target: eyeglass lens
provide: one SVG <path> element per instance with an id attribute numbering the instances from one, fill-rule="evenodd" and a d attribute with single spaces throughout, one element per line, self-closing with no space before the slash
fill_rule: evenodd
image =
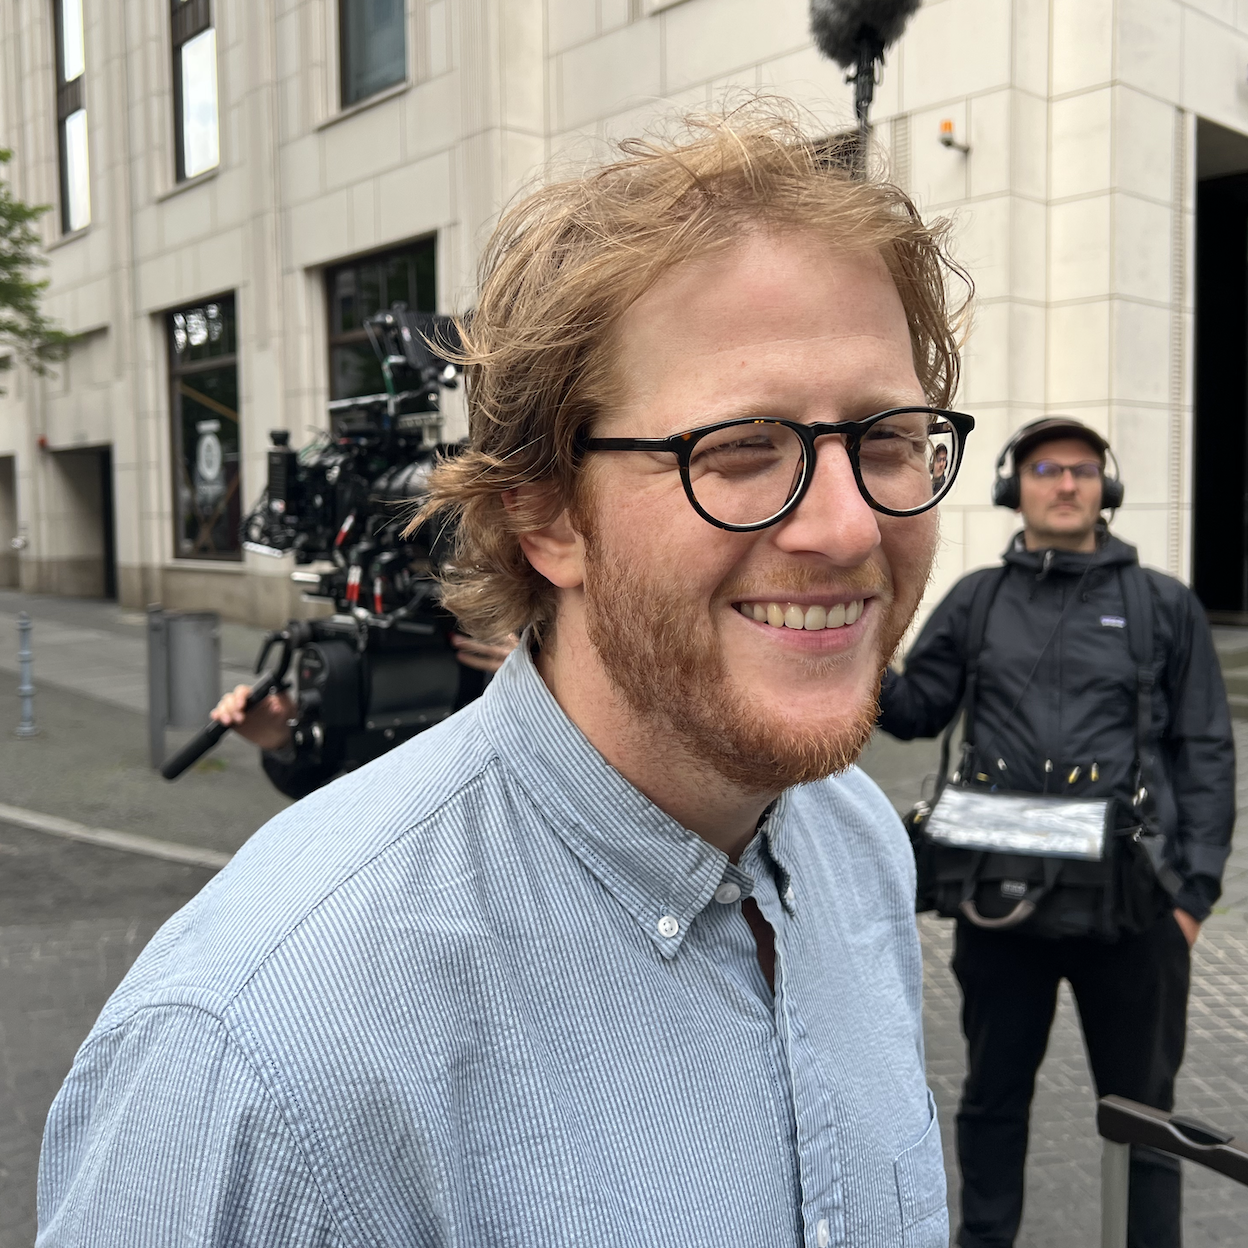
<path id="1" fill-rule="evenodd" d="M 689 481 L 698 506 L 721 523 L 740 525 L 757 524 L 779 513 L 801 487 L 805 450 L 799 435 L 784 425 L 752 420 L 729 426 L 699 438 L 689 458 Z M 863 489 L 869 500 L 893 511 L 907 511 L 928 505 L 947 489 L 956 448 L 956 436 L 953 428 L 933 414 L 919 411 L 886 418 L 870 428 L 859 441 L 858 459 Z"/>
<path id="2" fill-rule="evenodd" d="M 1076 480 L 1086 480 L 1099 479 L 1102 470 L 1099 464 L 1093 461 L 1084 461 L 1069 465 L 1047 460 L 1041 460 L 1028 465 L 1030 471 L 1037 479 L 1053 481 L 1062 477 L 1068 469 Z"/>

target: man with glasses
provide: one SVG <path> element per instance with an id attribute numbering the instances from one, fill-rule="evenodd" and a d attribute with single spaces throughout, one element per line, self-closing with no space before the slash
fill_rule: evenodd
<path id="1" fill-rule="evenodd" d="M 1122 504 L 1123 483 L 1105 470 L 1109 445 L 1097 431 L 1062 416 L 1033 422 L 1015 433 L 998 460 L 992 501 L 1020 512 L 1023 528 L 1006 549 L 1004 567 L 978 571 L 960 581 L 934 610 L 907 657 L 904 673 L 889 672 L 882 688 L 880 726 L 901 739 L 937 735 L 965 708 L 974 733 L 956 779 L 976 790 L 1115 800 L 1126 813 L 1143 786 L 1165 837 L 1164 866 L 1117 879 L 1115 906 L 1139 892 L 1146 907 L 1133 916 L 1115 911 L 1115 931 L 1051 937 L 1033 934 L 1041 913 L 1013 927 L 964 903 L 959 907 L 953 968 L 962 989 L 969 1066 L 956 1126 L 962 1181 L 960 1248 L 1003 1248 L 1014 1243 L 1021 1221 L 1029 1106 L 1063 977 L 1075 993 L 1097 1095 L 1117 1094 L 1170 1111 L 1185 1041 L 1190 948 L 1218 896 L 1234 818 L 1234 753 L 1226 696 L 1208 625 L 1197 599 L 1182 583 L 1157 571 L 1139 569 L 1135 549 L 1111 535 L 1101 513 Z M 1178 1161 L 1141 1149 L 1131 1157 L 1130 1248 L 1177 1248 L 1181 1235 Z M 1132 579 L 1142 608 L 1151 612 L 1151 658 L 1144 678 L 1132 652 Z M 940 869 L 965 868 L 964 898 L 981 897 L 969 887 L 985 859 L 963 852 Z M 1151 766 L 1146 781 L 1139 778 L 1140 716 Z M 1005 915 L 1019 903 L 1002 878 L 998 909 Z M 1118 863 L 1136 862 L 1123 842 Z M 1062 904 L 1056 888 L 1042 904 Z"/>
<path id="2" fill-rule="evenodd" d="M 852 765 L 872 729 L 881 673 L 922 597 L 937 540 L 936 505 L 952 482 L 972 419 L 946 409 L 957 380 L 957 340 L 941 231 L 924 224 L 900 191 L 821 164 L 818 147 L 781 116 L 748 111 L 694 122 L 679 139 L 629 143 L 616 163 L 539 191 L 507 212 L 485 255 L 477 307 L 464 329 L 472 446 L 433 474 L 425 516 L 456 523 L 444 602 L 474 637 L 523 639 L 478 702 L 281 814 L 151 944 L 105 1010 L 50 1113 L 41 1170 L 40 1245 L 503 1244 L 531 1248 L 631 1245 L 946 1248 L 947 1224 L 941 1144 L 924 1073 L 913 864 L 903 828 L 877 788 Z"/>

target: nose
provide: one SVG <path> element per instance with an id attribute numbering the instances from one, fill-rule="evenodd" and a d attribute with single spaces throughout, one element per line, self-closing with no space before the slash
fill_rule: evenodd
<path id="1" fill-rule="evenodd" d="M 877 515 L 869 506 L 859 490 L 842 436 L 830 435 L 819 441 L 815 470 L 806 494 L 795 511 L 776 527 L 774 541 L 777 548 L 788 553 L 817 553 L 840 567 L 855 567 L 865 562 L 882 542 Z"/>

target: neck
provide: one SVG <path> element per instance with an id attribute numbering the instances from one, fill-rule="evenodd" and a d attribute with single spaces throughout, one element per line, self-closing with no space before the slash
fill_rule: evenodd
<path id="1" fill-rule="evenodd" d="M 592 645 L 580 629 L 561 627 L 553 645 L 544 647 L 536 661 L 539 673 L 564 712 L 612 767 L 666 814 L 736 861 L 753 837 L 762 814 L 778 793 L 746 792 L 729 783 L 712 768 L 698 760 L 661 720 L 639 718 L 606 674 Z"/>
<path id="2" fill-rule="evenodd" d="M 1096 529 L 1080 534 L 1049 533 L 1024 527 L 1024 545 L 1027 550 L 1032 551 L 1051 549 L 1083 553 L 1094 553 L 1097 547 Z"/>

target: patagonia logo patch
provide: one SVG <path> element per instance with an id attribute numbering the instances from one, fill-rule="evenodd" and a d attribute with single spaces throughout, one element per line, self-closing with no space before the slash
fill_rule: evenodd
<path id="1" fill-rule="evenodd" d="M 1100 622 L 1103 627 L 1122 628 L 1126 628 L 1126 621 L 1124 617 L 1113 615 L 1105 615 L 1100 618 Z"/>

